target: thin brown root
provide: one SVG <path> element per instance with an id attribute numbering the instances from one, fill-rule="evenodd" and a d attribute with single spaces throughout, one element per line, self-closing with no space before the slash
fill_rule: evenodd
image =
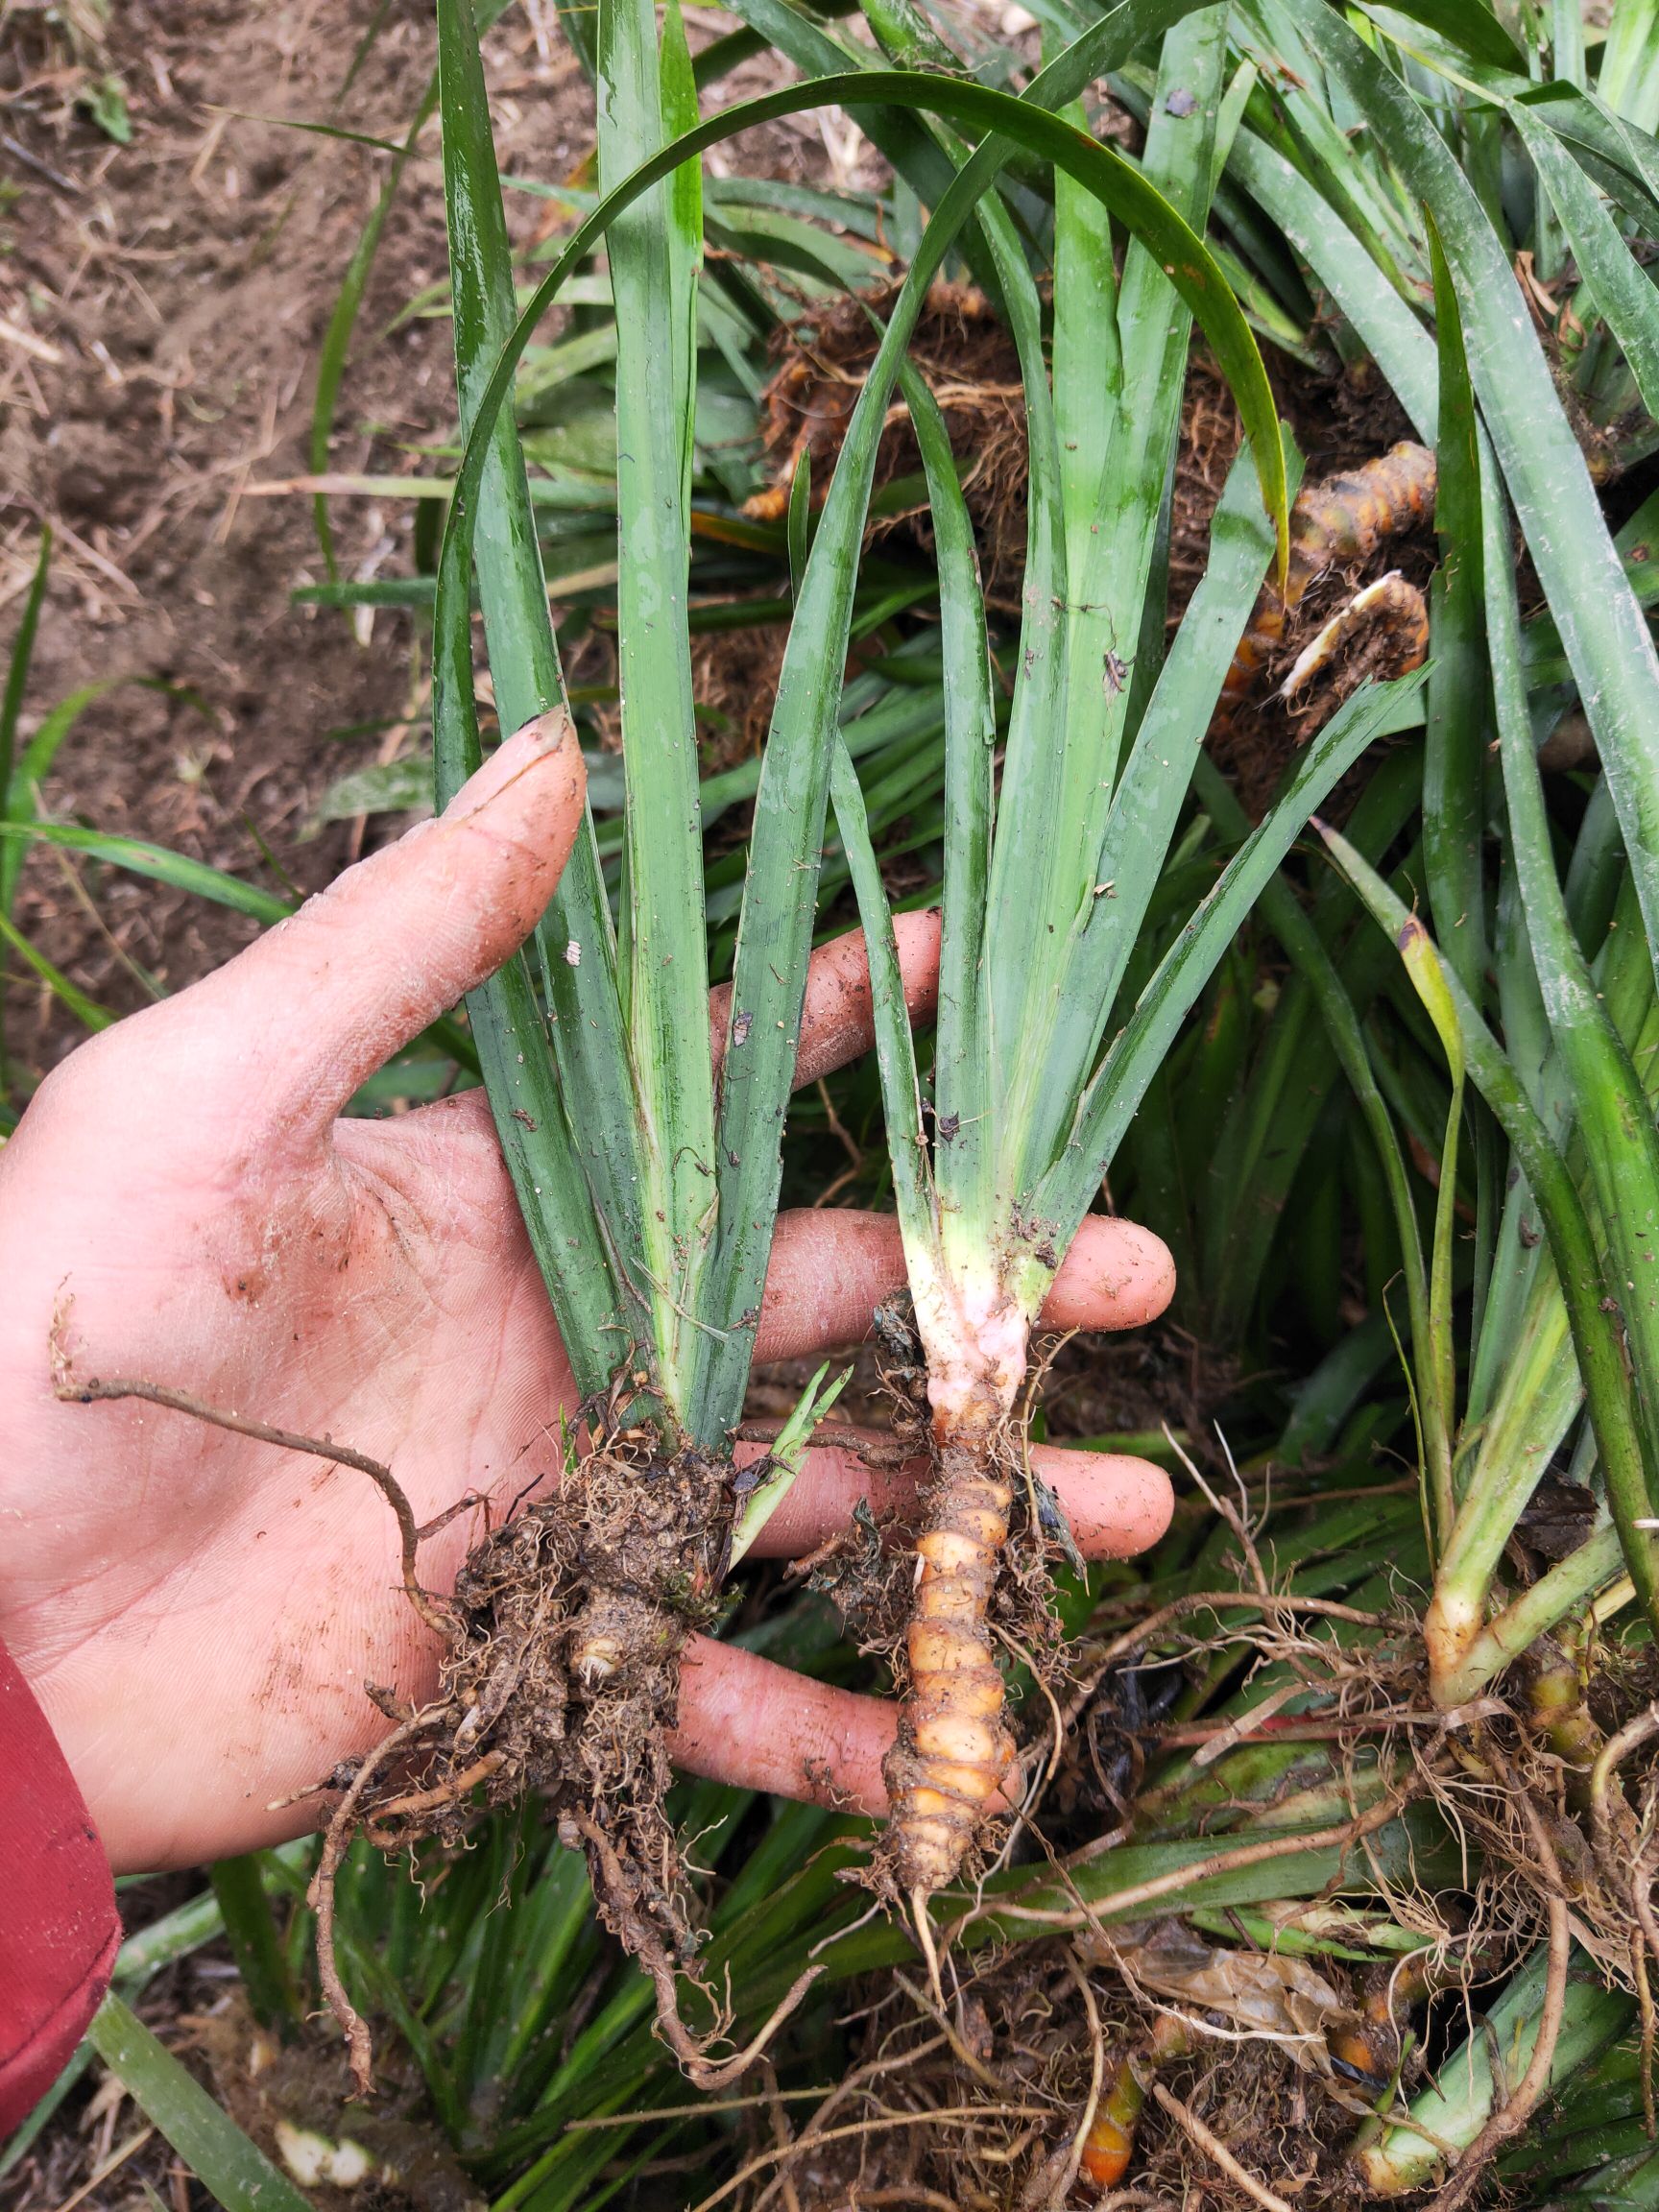
<path id="1" fill-rule="evenodd" d="M 1155 2080 L 1151 2085 L 1154 2098 L 1207 2157 L 1266 2212 L 1295 2212 L 1293 2207 L 1248 2171 L 1194 2112 L 1162 2082 Z"/>
<path id="2" fill-rule="evenodd" d="M 1650 1705 L 1605 1741 L 1598 1754 L 1591 1769 L 1589 1790 L 1594 1836 L 1599 1847 L 1606 1850 L 1618 1811 L 1624 1811 L 1628 1818 L 1628 1809 L 1611 1794 L 1614 1776 L 1623 1761 L 1659 1731 L 1659 1701 Z"/>
<path id="3" fill-rule="evenodd" d="M 1063 1713 L 1068 1731 L 1073 1726 L 1104 1676 L 1121 1660 L 1138 1650 L 1179 1621 L 1192 1615 L 1223 1609 L 1255 1609 L 1270 1619 L 1281 1616 L 1287 1620 L 1300 1616 L 1334 1620 L 1367 1628 L 1407 1630 L 1410 1623 L 1345 1605 L 1337 1601 L 1270 1591 L 1265 1594 L 1236 1590 L 1196 1592 L 1173 1600 L 1135 1623 L 1103 1647 L 1088 1647 L 1089 1665 Z"/>
<path id="4" fill-rule="evenodd" d="M 369 2029 L 350 2002 L 339 1972 L 334 1940 L 335 1876 L 357 1825 L 357 1808 L 370 1782 L 411 1740 L 448 1711 L 446 1704 L 424 1708 L 387 1737 L 365 1759 L 329 1820 L 316 1871 L 307 1891 L 307 1901 L 317 1917 L 316 1951 L 323 1992 L 346 2037 L 355 2094 L 365 2098 L 372 2088 L 373 2042 Z"/>
<path id="5" fill-rule="evenodd" d="M 1214 1877 L 1306 1851 L 1349 1847 L 1385 1827 L 1429 1786 L 1420 1774 L 1355 1818 L 1321 1830 L 1301 1831 L 1220 1852 L 1210 1859 L 1169 1872 L 1112 1895 L 1111 1908 L 1115 1918 L 1121 1918 L 1154 1901 Z M 1083 1902 L 1070 1909 L 1024 1908 L 1002 1896 L 971 1910 L 947 1932 L 947 1942 L 952 1941 L 975 1921 L 988 1917 L 1049 1926 L 1060 1932 L 1097 1925 L 1096 1911 Z M 1086 1863 L 1094 1854 L 1086 1849 L 1073 1855 L 1061 1870 Z"/>
<path id="6" fill-rule="evenodd" d="M 936 2005 L 929 1993 L 921 1988 L 903 1972 L 894 1968 L 893 1978 L 896 1985 L 906 1994 L 922 2012 L 934 2020 L 957 2063 L 999 2097 L 1004 2089 L 1003 2081 L 972 2052 L 944 2009 Z"/>
<path id="7" fill-rule="evenodd" d="M 784 2159 L 836 2141 L 868 2136 L 890 2130 L 952 2122 L 965 2129 L 998 2125 L 1012 2119 L 1048 2120 L 1051 2116 L 1048 2106 L 1019 2104 L 997 2107 L 968 2104 L 907 2112 L 886 2113 L 837 2128 L 805 2132 L 786 2148 L 774 2147 L 756 2155 L 726 2182 L 692 2208 L 692 2212 L 710 2212 L 758 2174 Z M 862 2200 L 872 2201 L 867 2192 Z"/>
<path id="8" fill-rule="evenodd" d="M 708 2058 L 709 2044 L 722 2037 L 730 2021 L 723 2015 L 709 2035 L 700 2038 L 685 2024 L 678 2008 L 679 1975 L 657 1932 L 636 1908 L 634 1890 L 612 1840 L 589 1813 L 572 1809 L 567 1816 L 588 1846 L 595 1887 L 629 1949 L 653 1981 L 659 2030 L 694 2086 L 710 2094 L 733 2086 L 763 2054 L 769 2041 L 826 1970 L 820 1965 L 809 1966 L 798 1977 L 749 2044 L 732 2057 L 717 2063 Z"/>
<path id="9" fill-rule="evenodd" d="M 763 2055 L 767 2045 L 826 1970 L 820 1966 L 809 1967 L 799 1976 L 749 2043 L 728 2060 L 717 2063 L 708 2060 L 705 2044 L 687 2030 L 677 2009 L 678 1979 L 672 1966 L 661 1952 L 650 1958 L 642 1946 L 638 1954 L 656 1987 L 658 2025 L 692 2084 L 705 2092 L 717 2093 L 734 2085 Z"/>
<path id="10" fill-rule="evenodd" d="M 1550 1942 L 1547 1983 L 1538 2033 L 1527 2068 L 1515 2091 L 1486 2124 L 1458 2163 L 1454 2175 L 1428 2207 L 1428 2212 L 1456 2212 L 1468 2200 L 1499 2148 L 1522 2128 L 1544 2094 L 1561 2028 L 1567 1988 L 1571 1932 L 1566 1899 L 1552 1895 L 1548 1901 Z"/>
<path id="11" fill-rule="evenodd" d="M 1659 1959 L 1659 1923 L 1655 1917 L 1651 1897 L 1653 1871 L 1650 1852 L 1644 1852 L 1638 1856 L 1631 1869 L 1630 1886 L 1631 1904 L 1643 1935 L 1655 1959 Z"/>
<path id="12" fill-rule="evenodd" d="M 1068 2156 L 1056 2182 L 1052 2201 L 1066 2203 L 1081 2168 L 1084 2148 L 1098 2112 L 1105 2080 L 1106 2047 L 1099 2009 L 1087 1975 L 1083 1972 L 1073 1949 L 1069 1946 L 1065 1960 L 1067 1971 L 1083 2003 L 1092 2039 L 1092 2063 L 1090 2086 L 1080 2118 L 1071 2137 Z"/>
<path id="13" fill-rule="evenodd" d="M 418 1815 L 465 1801 L 473 1789 L 505 1764 L 505 1753 L 492 1751 L 441 1786 L 409 1793 L 375 1806 L 365 1833 L 377 1848 L 396 1847 L 397 1839 L 382 1833 L 385 1822 L 394 1818 Z"/>
<path id="14" fill-rule="evenodd" d="M 1654 2089 L 1655 2010 L 1649 1976 L 1647 1947 L 1644 1936 L 1639 1931 L 1631 1940 L 1632 1978 L 1637 1993 L 1641 2027 L 1640 2072 L 1643 2099 L 1645 2132 L 1651 2141 L 1656 2133 L 1656 2114 Z"/>
<path id="15" fill-rule="evenodd" d="M 926 1464 L 915 1452 L 888 1436 L 868 1433 L 846 1424 L 824 1421 L 815 1426 L 811 1439 L 814 1449 L 834 1449 L 847 1451 L 867 1465 L 883 1469 L 918 1468 Z M 779 1421 L 749 1420 L 738 1425 L 732 1432 L 734 1440 L 773 1444 L 781 1435 L 785 1424 Z"/>
<path id="16" fill-rule="evenodd" d="M 404 1588 L 418 1614 L 436 1634 L 447 1638 L 453 1624 L 453 1608 L 420 1585 L 415 1570 L 419 1544 L 481 1500 L 471 1492 L 428 1525 L 418 1525 L 404 1492 L 387 1466 L 349 1447 L 288 1431 L 212 1407 L 190 1394 L 137 1379 L 122 1378 L 75 1380 L 60 1334 L 55 1329 L 52 1341 L 55 1395 L 60 1402 L 82 1404 L 137 1399 L 259 1442 L 307 1455 L 364 1473 L 381 1491 L 397 1519 L 401 1540 L 401 1569 Z"/>

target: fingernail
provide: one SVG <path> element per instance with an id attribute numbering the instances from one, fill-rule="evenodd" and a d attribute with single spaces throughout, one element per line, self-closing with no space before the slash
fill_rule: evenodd
<path id="1" fill-rule="evenodd" d="M 499 797 L 517 779 L 542 759 L 567 750 L 575 774 L 583 774 L 581 757 L 570 716 L 565 707 L 556 707 L 530 720 L 501 745 L 462 786 L 445 810 L 445 818 L 456 819 L 475 814 Z"/>

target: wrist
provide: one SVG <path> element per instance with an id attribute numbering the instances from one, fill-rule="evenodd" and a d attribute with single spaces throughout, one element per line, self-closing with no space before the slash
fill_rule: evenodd
<path id="1" fill-rule="evenodd" d="M 7 1871 L 0 1892 L 0 2139 L 9 2134 L 51 2085 L 74 2050 L 108 1984 L 121 1935 L 109 1864 L 75 1778 L 38 1703 L 4 1645 L 0 1643 L 0 1863 Z"/>

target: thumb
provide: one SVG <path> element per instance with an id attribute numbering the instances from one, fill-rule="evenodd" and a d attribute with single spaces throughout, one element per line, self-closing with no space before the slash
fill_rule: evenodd
<path id="1" fill-rule="evenodd" d="M 321 1134 L 364 1080 L 512 955 L 530 934 L 554 893 L 583 819 L 586 771 L 569 713 L 562 706 L 538 717 L 506 741 L 460 790 L 444 813 L 356 866 L 219 972 L 155 1013 L 175 1018 L 185 1033 L 176 1040 L 197 1103 L 277 1124 L 288 1137 Z"/>

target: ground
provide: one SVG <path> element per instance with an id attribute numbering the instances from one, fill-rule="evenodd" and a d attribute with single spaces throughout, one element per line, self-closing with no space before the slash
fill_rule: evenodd
<path id="1" fill-rule="evenodd" d="M 114 676 L 167 680 L 170 693 L 124 684 L 88 707 L 60 755 L 48 793 L 54 812 L 173 847 L 277 890 L 325 883 L 350 855 L 352 825 L 309 830 L 319 794 L 333 778 L 394 742 L 411 698 L 410 618 L 293 606 L 291 590 L 326 576 L 308 498 L 262 491 L 306 470 L 320 351 L 349 262 L 391 166 L 385 153 L 253 118 L 279 115 L 400 140 L 419 108 L 435 61 L 431 12 L 422 0 L 300 0 L 246 7 L 225 0 L 138 0 L 118 11 L 100 45 L 69 37 L 60 9 L 19 4 L 5 14 L 0 87 L 7 104 L 0 180 L 0 640 L 14 630 L 44 524 L 55 533 L 54 558 L 22 732 L 78 687 Z M 445 274 L 437 129 L 430 125 L 403 179 L 357 325 L 329 458 L 335 469 L 411 469 L 453 422 L 447 321 L 391 322 L 415 294 Z M 117 1012 L 191 981 L 244 942 L 254 925 L 157 885 L 34 854 L 17 920 L 49 958 Z M 589 97 L 544 8 L 516 10 L 489 43 L 503 163 L 561 177 L 589 151 Z M 343 574 L 408 573 L 408 510 L 337 499 L 332 510 Z M 76 1042 L 79 1027 L 12 967 L 8 1044 L 28 1081 Z M 114 143 L 80 104 L 107 72 L 123 84 L 132 142 Z M 341 85 L 355 46 L 377 21 L 381 27 L 349 90 Z"/>

